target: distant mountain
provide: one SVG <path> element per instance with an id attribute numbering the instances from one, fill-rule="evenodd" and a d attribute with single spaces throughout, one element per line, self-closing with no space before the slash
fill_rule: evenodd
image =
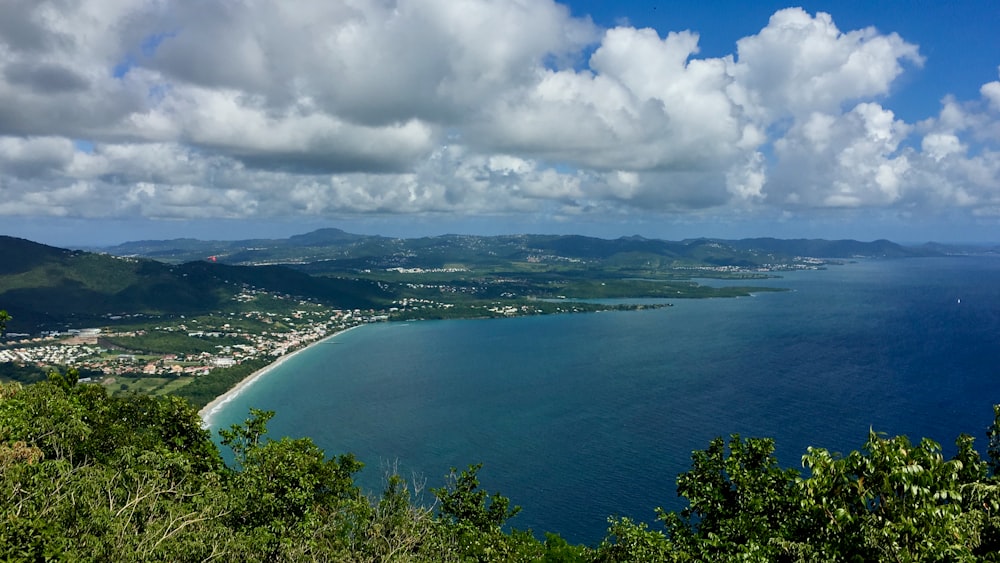
<path id="1" fill-rule="evenodd" d="M 11 237 L 0 237 L 0 309 L 8 309 L 16 318 L 9 328 L 17 332 L 19 323 L 37 326 L 94 319 L 111 314 L 172 314 L 223 309 L 239 289 L 245 286 L 318 300 L 338 307 L 370 308 L 389 303 L 406 285 L 387 284 L 377 278 L 391 269 L 439 269 L 438 283 L 448 282 L 453 290 L 471 291 L 485 279 L 508 280 L 492 287 L 501 293 L 512 288 L 501 284 L 530 277 L 538 287 L 567 280 L 643 278 L 653 273 L 675 279 L 693 275 L 697 268 L 713 267 L 764 269 L 803 264 L 803 257 L 845 259 L 862 257 L 895 258 L 942 255 L 955 248 L 931 244 L 911 248 L 885 240 L 875 241 L 759 238 L 734 240 L 700 238 L 674 242 L 634 236 L 608 239 L 574 235 L 515 235 L 493 236 L 451 235 L 405 239 L 353 234 L 332 227 L 283 239 L 254 239 L 238 241 L 202 241 L 190 238 L 131 242 L 107 249 L 107 254 L 61 249 Z M 421 286 L 425 292 L 437 286 Z M 443 272 L 469 272 L 452 275 Z"/>
<path id="2" fill-rule="evenodd" d="M 692 239 L 681 241 L 666 241 L 635 236 L 607 239 L 575 235 L 515 235 L 493 236 L 451 235 L 406 239 L 351 234 L 338 229 L 323 229 L 285 239 L 267 239 L 236 241 L 194 241 L 190 239 L 133 242 L 106 249 L 111 254 L 140 256 L 173 262 L 191 261 L 214 255 L 220 262 L 243 265 L 288 264 L 305 271 L 319 273 L 353 269 L 403 267 L 440 267 L 452 263 L 479 265 L 544 258 L 592 261 L 623 267 L 665 267 L 689 265 L 721 265 L 750 267 L 792 260 L 798 257 L 839 258 L 867 257 L 896 258 L 943 254 L 942 249 L 934 247 L 907 247 L 885 240 L 866 242 L 843 240 L 757 238 L 736 240 L 710 239 Z"/>
<path id="3" fill-rule="evenodd" d="M 860 257 L 873 258 L 899 258 L 942 254 L 939 250 L 925 247 L 905 247 L 887 240 L 882 239 L 870 242 L 861 242 L 854 240 L 794 239 L 759 238 L 719 241 L 741 250 L 765 252 L 783 256 L 804 256 L 822 258 L 856 258 Z"/>
<path id="4" fill-rule="evenodd" d="M 168 240 L 149 240 L 129 242 L 101 249 L 105 252 L 118 256 L 139 256 L 174 263 L 188 262 L 213 257 L 229 264 L 254 265 L 284 263 L 289 264 L 299 264 L 331 258 L 346 257 L 345 252 L 360 246 L 375 246 L 375 251 L 366 254 L 382 254 L 385 250 L 384 242 L 394 240 L 383 237 L 351 234 L 336 228 L 327 228 L 283 239 L 254 239 L 231 241 L 203 241 L 187 238 Z"/>
<path id="5" fill-rule="evenodd" d="M 29 331 L 34 328 L 95 321 L 108 315 L 197 313 L 225 309 L 232 302 L 231 298 L 246 286 L 268 291 L 316 300 L 343 308 L 369 308 L 378 306 L 388 295 L 371 281 L 316 277 L 281 266 L 259 267 L 236 266 L 199 261 L 172 265 L 145 258 L 123 257 L 62 249 L 12 237 L 0 236 L 0 309 L 6 309 L 15 319 L 7 326 L 12 332 Z M 153 254 L 157 244 L 145 243 Z M 192 246 L 195 241 L 185 240 L 182 244 Z"/>
<path id="6" fill-rule="evenodd" d="M 335 245 L 357 242 L 363 240 L 371 238 L 381 239 L 383 237 L 372 237 L 347 233 L 342 230 L 334 228 L 321 229 L 305 234 L 292 236 L 286 239 L 288 244 L 292 246 L 307 247 Z"/>

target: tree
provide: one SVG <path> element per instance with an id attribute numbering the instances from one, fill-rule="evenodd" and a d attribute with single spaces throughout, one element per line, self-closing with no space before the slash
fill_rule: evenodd
<path id="1" fill-rule="evenodd" d="M 479 488 L 478 472 L 483 464 L 475 464 L 460 473 L 453 467 L 448 475 L 445 487 L 431 490 L 439 503 L 438 518 L 439 552 L 430 554 L 436 559 L 444 559 L 446 554 L 460 554 L 463 561 L 467 558 L 478 561 L 536 561 L 544 558 L 544 548 L 531 533 L 514 530 L 506 534 L 501 528 L 520 511 L 520 507 L 510 505 L 510 499 L 497 493 L 491 494 Z"/>
<path id="2" fill-rule="evenodd" d="M 234 539 L 222 531 L 219 481 L 212 458 L 206 456 L 214 447 L 199 423 L 189 424 L 198 417 L 186 403 L 138 396 L 112 399 L 98 385 L 68 385 L 69 378 L 57 378 L 25 387 L 18 384 L 0 385 L 0 500 L 0 560 L 204 560 Z"/>
<path id="3" fill-rule="evenodd" d="M 448 477 L 448 483 L 445 487 L 431 490 L 440 503 L 440 517 L 455 522 L 467 523 L 480 530 L 489 531 L 498 529 L 522 509 L 518 506 L 510 507 L 510 499 L 495 493 L 491 496 L 484 490 L 479 489 L 478 473 L 483 464 L 475 464 L 460 473 L 453 467 Z"/>
<path id="4" fill-rule="evenodd" d="M 267 423 L 275 413 L 251 408 L 251 415 L 242 426 L 234 425 L 228 430 L 220 431 L 223 444 L 231 448 L 239 465 L 238 471 L 227 471 L 225 485 L 229 508 L 228 524 L 247 536 L 250 552 L 266 553 L 266 558 L 278 560 L 292 558 L 288 549 L 299 550 L 303 556 L 308 552 L 309 540 L 323 525 L 323 514 L 340 516 L 341 508 L 357 509 L 363 498 L 352 476 L 363 467 L 350 453 L 328 459 L 323 451 L 308 438 L 270 440 L 265 438 Z"/>
<path id="5" fill-rule="evenodd" d="M 810 524 L 808 537 L 799 538 L 825 553 L 839 553 L 846 559 L 906 561 L 979 561 L 976 551 L 980 543 L 983 512 L 963 502 L 966 485 L 982 476 L 977 455 L 972 456 L 970 440 L 959 438 L 959 458 L 945 461 L 939 444 L 926 438 L 914 445 L 905 436 L 887 437 L 871 432 L 861 451 L 854 451 L 845 457 L 832 456 L 825 450 L 811 447 L 803 459 L 803 465 L 811 470 L 810 478 L 800 481 L 804 495 L 802 520 Z"/>
<path id="6" fill-rule="evenodd" d="M 708 449 L 692 452 L 692 468 L 678 477 L 678 493 L 688 499 L 688 506 L 678 514 L 657 510 L 665 528 L 663 533 L 626 518 L 613 519 L 606 538 L 597 551 L 597 561 L 968 561 L 998 560 L 1000 553 L 1000 485 L 974 447 L 974 440 L 968 435 L 958 436 L 954 458 L 946 459 L 939 444 L 926 438 L 913 445 L 906 436 L 887 437 L 871 431 L 863 447 L 844 456 L 819 448 L 809 448 L 801 460 L 806 473 L 777 467 L 772 440 L 732 437 L 726 445 L 720 437 L 710 442 Z M 994 466 L 1000 450 L 1000 408 L 988 432 Z"/>

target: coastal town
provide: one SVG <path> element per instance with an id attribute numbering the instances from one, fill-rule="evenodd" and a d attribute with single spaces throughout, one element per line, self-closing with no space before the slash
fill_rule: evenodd
<path id="1" fill-rule="evenodd" d="M 128 390 L 122 383 L 145 379 L 170 379 L 183 380 L 207 375 L 216 369 L 233 367 L 255 359 L 267 363 L 321 339 L 359 325 L 389 320 L 389 311 L 332 309 L 312 302 L 246 289 L 233 299 L 249 306 L 246 311 L 155 319 L 147 317 L 129 326 L 118 323 L 102 327 L 48 331 L 39 335 L 7 334 L 0 347 L 0 362 L 35 367 L 45 371 L 73 368 L 86 375 L 80 380 L 118 386 L 115 390 Z M 285 301 L 286 311 L 256 310 L 251 305 L 258 300 L 266 300 L 268 309 L 274 309 L 274 300 Z M 405 302 L 393 307 L 393 311 L 429 304 Z"/>
<path id="2" fill-rule="evenodd" d="M 139 391 L 156 393 L 173 391 L 196 378 L 208 375 L 214 371 L 252 362 L 256 365 L 265 365 L 319 340 L 357 326 L 394 320 L 461 317 L 507 317 L 540 314 L 583 312 L 601 308 L 594 305 L 537 302 L 531 305 L 492 302 L 456 308 L 455 304 L 424 298 L 400 298 L 384 309 L 336 309 L 311 301 L 250 288 L 245 288 L 232 298 L 243 310 L 191 316 L 179 315 L 163 318 L 140 314 L 127 318 L 110 314 L 107 326 L 44 332 L 38 335 L 8 333 L 0 343 L 0 367 L 6 364 L 43 372 L 77 369 L 83 382 L 101 383 L 113 392 Z"/>
<path id="3" fill-rule="evenodd" d="M 348 311 L 332 310 L 329 318 L 321 321 L 311 319 L 285 332 L 267 332 L 258 334 L 230 330 L 225 324 L 219 330 L 188 331 L 188 325 L 182 322 L 176 325 L 155 328 L 164 331 L 185 331 L 189 338 L 206 339 L 222 338 L 247 340 L 248 344 L 219 345 L 217 352 L 151 354 L 147 353 L 118 353 L 115 346 L 104 345 L 110 338 L 116 341 L 148 335 L 145 330 L 116 331 L 97 328 L 70 331 L 8 342 L 8 348 L 0 350 L 0 362 L 28 363 L 43 366 L 67 366 L 99 371 L 107 375 L 141 374 L 148 375 L 203 375 L 215 367 L 229 367 L 250 359 L 280 356 L 326 336 L 359 324 L 384 319 L 377 315 L 365 315 L 360 311 Z"/>

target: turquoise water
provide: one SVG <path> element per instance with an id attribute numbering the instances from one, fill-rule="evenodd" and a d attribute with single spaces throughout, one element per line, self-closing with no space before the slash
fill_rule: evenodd
<path id="1" fill-rule="evenodd" d="M 674 307 L 657 310 L 505 319 L 378 324 L 345 333 L 297 355 L 255 383 L 212 418 L 216 428 L 244 419 L 250 406 L 278 411 L 270 426 L 274 435 L 310 436 L 329 453 L 352 452 L 368 465 L 358 479 L 366 487 L 379 491 L 384 467 L 395 464 L 404 476 L 425 478 L 428 487 L 442 486 L 447 469 L 482 462 L 481 483 L 488 491 L 500 491 L 525 509 L 511 522 L 516 528 L 558 532 L 573 542 L 597 543 L 603 536 L 608 515 L 623 515 L 652 522 L 655 507 L 682 508 L 674 486 L 677 474 L 688 468 L 691 450 L 704 448 L 715 435 L 774 436 L 782 464 L 796 467 L 808 445 L 846 452 L 861 446 L 870 427 L 887 433 L 932 438 L 949 447 L 960 432 L 974 434 L 985 451 L 983 432 L 1000 397 L 1000 258 L 943 258 L 859 262 L 757 283 L 793 290 L 736 299 L 674 301 Z"/>

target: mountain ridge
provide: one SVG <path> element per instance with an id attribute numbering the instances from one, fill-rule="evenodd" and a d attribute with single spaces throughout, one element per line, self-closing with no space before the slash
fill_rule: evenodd
<path id="1" fill-rule="evenodd" d="M 280 239 L 249 239 L 234 241 L 204 241 L 192 238 L 127 242 L 96 252 L 60 248 L 14 237 L 0 236 L 0 309 L 6 309 L 17 319 L 9 328 L 19 332 L 19 325 L 48 326 L 72 320 L 77 324 L 119 314 L 174 314 L 223 309 L 241 289 L 247 287 L 319 301 L 338 308 L 380 308 L 405 295 L 427 299 L 445 292 L 460 292 L 480 299 L 544 297 L 577 291 L 596 298 L 615 286 L 618 296 L 660 296 L 656 284 L 708 276 L 761 277 L 776 269 L 822 266 L 820 259 L 895 258 L 943 255 L 955 248 L 932 243 L 909 248 L 884 239 L 867 242 L 851 240 L 753 238 L 734 240 L 703 238 L 670 241 L 634 235 L 608 239 L 579 235 L 446 235 L 408 239 L 354 234 L 333 227 Z"/>
<path id="2" fill-rule="evenodd" d="M 246 287 L 320 301 L 341 308 L 373 308 L 382 302 L 384 290 L 371 281 L 316 277 L 281 266 L 255 267 L 212 263 L 204 260 L 173 264 L 142 257 L 127 257 L 58 248 L 15 237 L 0 236 L 0 309 L 6 309 L 14 318 L 7 327 L 15 333 L 27 328 L 54 327 L 70 322 L 74 324 L 105 319 L 110 315 L 174 315 L 224 309 L 231 306 L 233 297 Z"/>
<path id="3" fill-rule="evenodd" d="M 905 246 L 883 239 L 867 242 L 850 239 L 783 239 L 764 237 L 738 239 L 698 238 L 671 241 L 635 235 L 609 239 L 579 235 L 467 235 L 449 234 L 430 237 L 404 238 L 352 234 L 337 228 L 326 228 L 282 239 L 253 239 L 229 241 L 184 239 L 128 242 L 101 250 L 116 255 L 149 257 L 176 262 L 216 256 L 218 260 L 236 264 L 289 263 L 300 264 L 325 260 L 356 260 L 360 258 L 411 253 L 443 254 L 477 249 L 510 258 L 536 251 L 561 253 L 567 257 L 605 259 L 621 253 L 641 253 L 680 259 L 698 259 L 706 244 L 717 244 L 730 250 L 716 254 L 748 252 L 771 254 L 777 259 L 807 256 L 819 258 L 848 258 L 869 257 L 890 258 L 944 255 L 950 246 L 931 243 L 917 247 Z"/>

